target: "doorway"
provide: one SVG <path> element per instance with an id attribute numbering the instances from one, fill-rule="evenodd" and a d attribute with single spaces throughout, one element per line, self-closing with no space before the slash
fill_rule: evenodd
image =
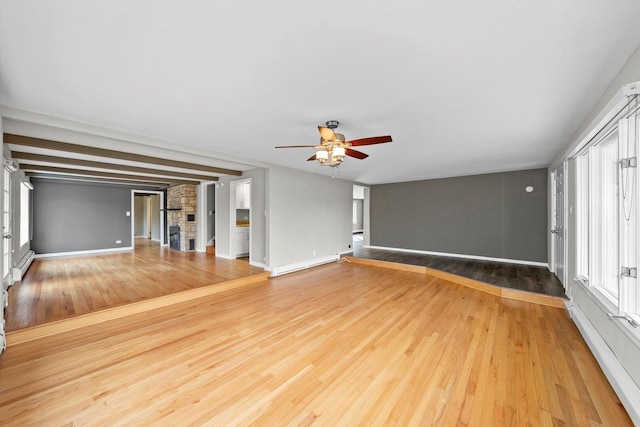
<path id="1" fill-rule="evenodd" d="M 161 246 L 165 245 L 164 238 L 165 226 L 162 206 L 164 206 L 164 193 L 161 191 L 150 191 L 132 190 L 131 223 L 131 244 L 132 248 L 136 248 L 136 239 L 142 244 L 148 245 L 152 242 Z"/>
<path id="2" fill-rule="evenodd" d="M 357 185 L 353 185 L 353 210 L 352 214 L 353 218 L 352 235 L 352 248 L 355 256 L 358 256 L 357 252 L 362 249 L 363 245 L 369 245 L 369 188 L 364 186 Z"/>
<path id="3" fill-rule="evenodd" d="M 245 258 L 249 261 L 251 242 L 251 217 L 252 213 L 251 206 L 251 178 L 247 179 L 230 182 L 230 216 L 230 254 L 231 258 Z"/>
<path id="4" fill-rule="evenodd" d="M 216 184 L 207 184 L 206 187 L 206 203 L 207 207 L 206 224 L 206 231 L 205 240 L 206 246 L 211 247 L 215 247 L 216 227 Z"/>

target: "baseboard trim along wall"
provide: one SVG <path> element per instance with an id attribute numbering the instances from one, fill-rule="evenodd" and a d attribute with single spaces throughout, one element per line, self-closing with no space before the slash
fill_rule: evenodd
<path id="1" fill-rule="evenodd" d="M 25 273 L 35 258 L 35 254 L 33 250 L 29 250 L 26 254 L 16 266 L 12 270 L 13 281 L 21 281 Z"/>
<path id="2" fill-rule="evenodd" d="M 267 270 L 266 265 L 266 264 L 253 261 L 250 260 L 249 263 L 250 265 L 262 268 L 266 270 Z"/>
<path id="3" fill-rule="evenodd" d="M 271 271 L 271 277 L 275 277 L 281 275 L 293 272 L 328 263 L 338 261 L 341 257 L 337 254 L 328 256 L 316 258 L 299 262 L 285 265 L 273 267 L 270 271 Z"/>
<path id="4" fill-rule="evenodd" d="M 134 249 L 133 247 L 119 247 L 117 248 L 112 248 L 92 250 L 77 251 L 65 252 L 38 254 L 34 255 L 36 259 L 41 258 L 60 257 L 65 256 L 73 256 L 84 255 L 105 253 L 116 252 L 121 252 L 130 251 Z"/>
<path id="5" fill-rule="evenodd" d="M 636 384 L 584 313 L 578 305 L 568 302 L 567 307 L 571 318 L 575 323 L 611 385 L 628 413 L 634 424 L 640 426 L 640 408 L 636 402 L 640 402 L 640 387 Z"/>
<path id="6" fill-rule="evenodd" d="M 439 252 L 419 250 L 399 248 L 387 247 L 379 246 L 363 245 L 363 248 L 377 249 L 384 250 L 420 254 L 449 257 L 480 260 L 525 265 L 544 267 L 548 269 L 549 267 L 548 263 L 502 258 L 497 258 L 491 257 L 460 254 Z"/>

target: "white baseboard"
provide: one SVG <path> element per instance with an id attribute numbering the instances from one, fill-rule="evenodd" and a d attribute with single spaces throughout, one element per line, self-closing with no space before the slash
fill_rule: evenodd
<path id="1" fill-rule="evenodd" d="M 118 248 L 111 248 L 91 250 L 64 252 L 53 253 L 37 254 L 35 256 L 36 259 L 41 258 L 59 257 L 68 256 L 76 256 L 94 254 L 121 252 L 130 251 L 134 249 L 133 247 L 120 247 Z"/>
<path id="2" fill-rule="evenodd" d="M 227 259 L 234 259 L 236 258 L 232 258 L 230 255 L 226 254 L 220 253 L 216 250 L 216 252 L 215 256 L 220 258 Z"/>
<path id="3" fill-rule="evenodd" d="M 336 254 L 303 261 L 290 264 L 273 267 L 270 269 L 272 278 L 273 277 L 305 269 L 327 263 L 334 262 L 340 259 L 340 255 Z"/>
<path id="4" fill-rule="evenodd" d="M 18 264 L 12 270 L 13 281 L 21 281 L 25 273 L 35 258 L 35 254 L 33 250 L 29 250 L 27 253 Z"/>
<path id="5" fill-rule="evenodd" d="M 579 330 L 604 373 L 629 415 L 635 425 L 640 426 L 640 407 L 637 402 L 640 402 L 640 387 L 636 384 L 584 313 L 578 305 L 572 304 L 567 304 L 567 308 L 572 319 Z"/>
<path id="6" fill-rule="evenodd" d="M 267 270 L 267 268 L 266 264 L 258 262 L 252 261 L 251 260 L 249 261 L 250 265 L 262 268 L 266 270 Z"/>
<path id="7" fill-rule="evenodd" d="M 536 266 L 549 268 L 548 263 L 512 259 L 481 256 L 461 254 L 439 252 L 419 250 L 398 248 L 377 246 L 367 245 L 363 245 L 363 248 L 377 249 L 384 250 L 402 252 L 421 254 L 438 256 L 459 258 L 480 260 L 515 264 Z"/>

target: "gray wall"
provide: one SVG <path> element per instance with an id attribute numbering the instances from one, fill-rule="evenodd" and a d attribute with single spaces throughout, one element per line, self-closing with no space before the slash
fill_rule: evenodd
<path id="1" fill-rule="evenodd" d="M 88 184 L 33 179 L 34 233 L 31 248 L 38 254 L 92 250 L 132 246 L 131 237 L 131 218 L 126 215 L 126 211 L 131 211 L 131 188 L 123 186 L 115 186 Z M 115 240 L 121 240 L 121 244 L 116 244 Z"/>
<path id="2" fill-rule="evenodd" d="M 547 263 L 547 169 L 530 170 L 371 186 L 370 195 L 371 246 L 378 246 L 510 259 Z M 533 193 L 525 193 L 525 186 L 534 186 Z"/>

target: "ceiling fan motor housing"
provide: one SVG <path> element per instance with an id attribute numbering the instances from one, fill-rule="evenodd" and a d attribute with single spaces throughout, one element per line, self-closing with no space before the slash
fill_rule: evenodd
<path id="1" fill-rule="evenodd" d="M 332 129 L 334 129 L 338 127 L 339 123 L 339 121 L 335 120 L 331 120 L 326 122 L 326 127 Z"/>

